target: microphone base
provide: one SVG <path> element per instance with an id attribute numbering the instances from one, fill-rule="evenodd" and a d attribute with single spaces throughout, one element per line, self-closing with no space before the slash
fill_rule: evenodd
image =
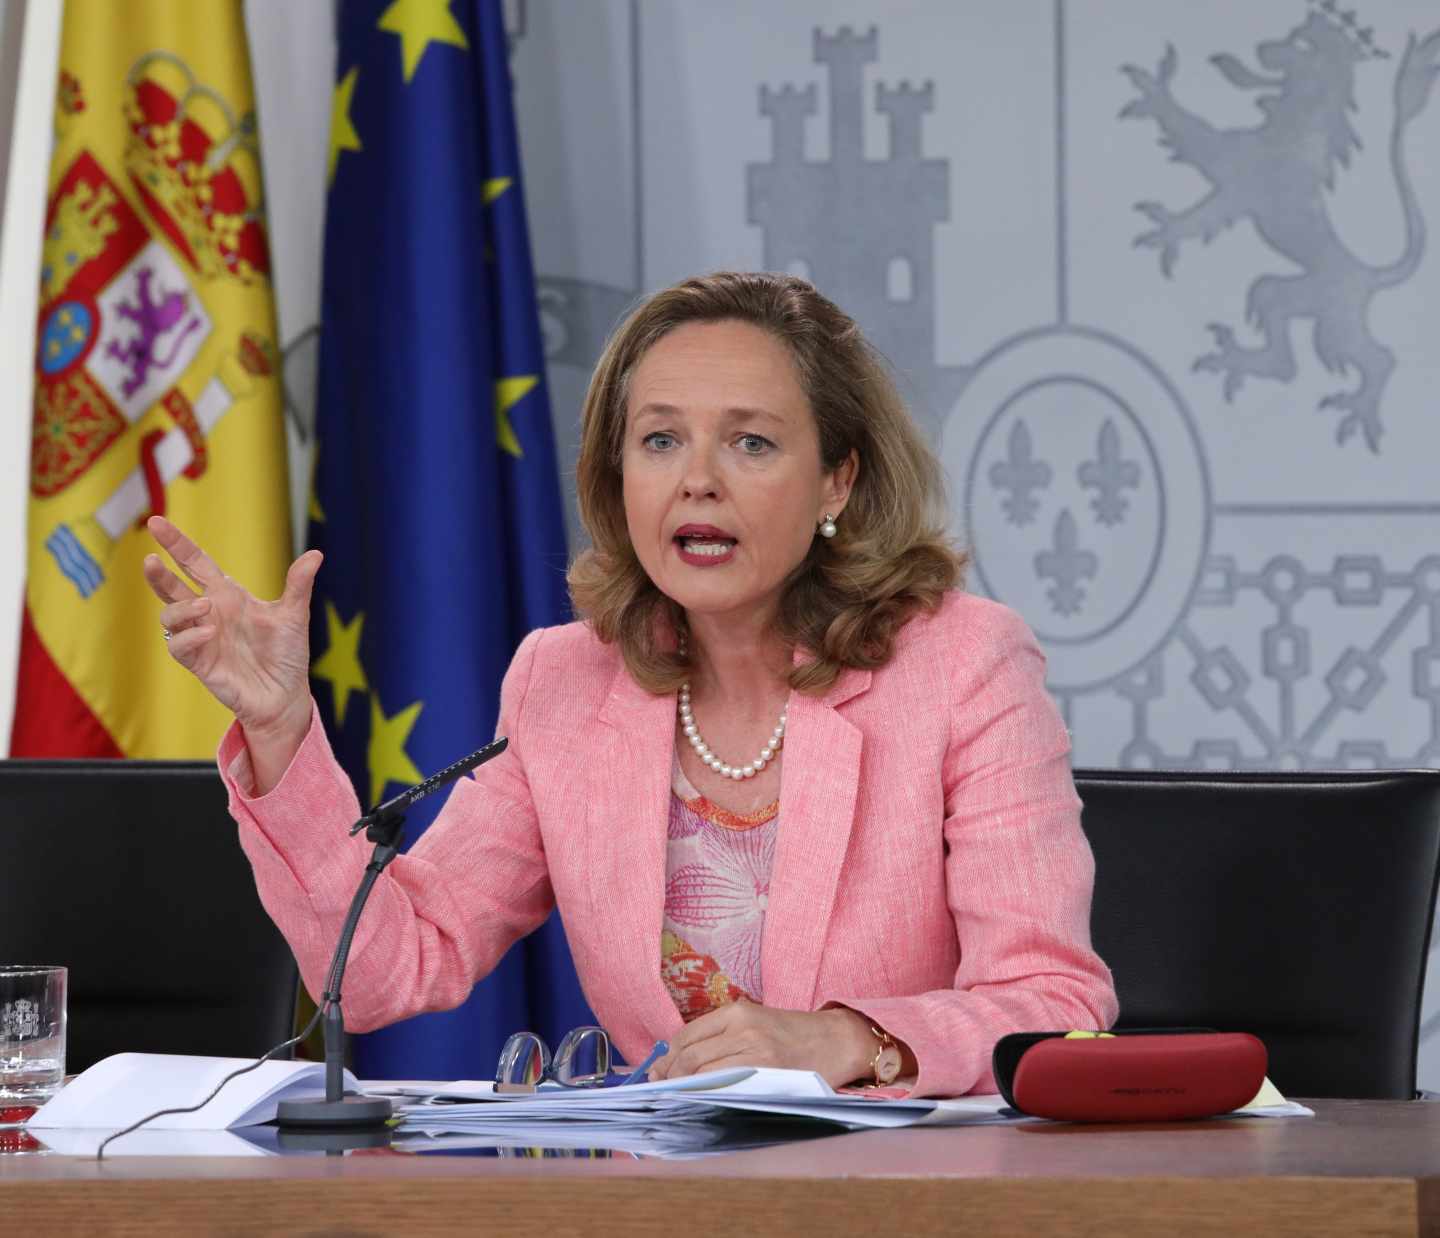
<path id="1" fill-rule="evenodd" d="M 289 1100 L 278 1103 L 277 1122 L 282 1129 L 349 1129 L 382 1126 L 393 1117 L 393 1105 L 389 1099 L 348 1094 L 337 1101 L 319 1100 Z"/>
<path id="2" fill-rule="evenodd" d="M 277 1145 L 284 1151 L 322 1152 L 328 1155 L 335 1155 L 359 1149 L 387 1148 L 391 1146 L 391 1132 L 385 1128 L 301 1128 L 281 1128 L 276 1135 Z"/>

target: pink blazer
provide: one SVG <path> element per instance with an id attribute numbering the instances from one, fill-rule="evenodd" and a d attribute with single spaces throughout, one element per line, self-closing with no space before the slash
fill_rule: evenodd
<path id="1" fill-rule="evenodd" d="M 778 835 L 760 960 L 766 1004 L 803 1011 L 839 1003 L 861 1012 L 910 1047 L 919 1063 L 916 1096 L 991 1091 L 990 1055 L 997 1038 L 1011 1031 L 1109 1027 L 1118 1010 L 1110 973 L 1089 945 L 1093 866 L 1068 765 L 1069 737 L 1043 685 L 1044 657 L 1020 618 L 999 604 L 958 592 L 903 627 L 890 662 L 878 671 L 847 670 L 822 697 L 790 696 Z M 638 1060 L 682 1021 L 661 980 L 660 953 L 675 697 L 650 695 L 631 680 L 617 652 L 579 623 L 530 633 L 503 680 L 499 732 L 511 738 L 507 752 L 457 784 L 434 824 L 378 881 L 356 935 L 345 987 L 347 1027 L 362 1030 L 460 1003 L 512 944 L 558 906 L 587 1000 L 628 1061 Z M 264 905 L 288 938 L 312 995 L 319 993 L 342 918 L 372 848 L 342 831 L 361 811 L 349 781 L 333 757 L 317 718 L 290 768 L 271 793 L 256 799 L 242 733 L 232 727 L 219 748 L 231 805 Z"/>

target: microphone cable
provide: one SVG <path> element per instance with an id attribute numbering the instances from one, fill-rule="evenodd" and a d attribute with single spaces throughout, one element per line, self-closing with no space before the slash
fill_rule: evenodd
<path id="1" fill-rule="evenodd" d="M 226 1084 L 239 1076 L 254 1070 L 305 1039 L 313 1031 L 329 1004 L 328 1000 L 319 1007 L 304 1029 L 297 1035 L 272 1048 L 255 1061 L 226 1075 L 202 1101 L 192 1106 L 167 1108 L 150 1113 L 127 1127 L 110 1135 L 101 1142 L 96 1153 L 96 1161 L 102 1160 L 105 1147 L 111 1142 L 138 1129 L 158 1117 L 195 1112 L 202 1108 L 214 1098 Z"/>

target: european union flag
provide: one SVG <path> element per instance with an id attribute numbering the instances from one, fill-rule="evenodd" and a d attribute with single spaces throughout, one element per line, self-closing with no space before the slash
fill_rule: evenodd
<path id="1" fill-rule="evenodd" d="M 312 613 L 312 680 L 336 751 L 368 806 L 487 742 L 495 731 L 500 683 L 517 644 L 531 628 L 568 620 L 565 536 L 523 196 L 500 0 L 347 0 L 339 6 L 337 81 L 333 104 L 325 246 L 317 450 L 310 541 L 326 553 Z M 590 1022 L 557 917 L 516 947 L 457 1011 L 422 1016 L 356 1040 L 356 1065 L 362 1077 L 487 1078 L 509 1032 L 534 1029 L 554 1044 L 569 1027 Z M 412 842 L 438 810 L 439 796 L 412 809 L 406 835 Z"/>

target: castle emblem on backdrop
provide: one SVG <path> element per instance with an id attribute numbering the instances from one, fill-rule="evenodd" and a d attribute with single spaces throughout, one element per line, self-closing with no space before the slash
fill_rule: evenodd
<path id="1" fill-rule="evenodd" d="M 889 118 L 890 149 L 885 159 L 869 159 L 863 154 L 864 67 L 878 60 L 878 35 L 874 26 L 863 36 L 844 26 L 831 35 L 813 30 L 813 60 L 828 70 L 830 158 L 822 163 L 804 157 L 805 121 L 817 112 L 818 84 L 760 87 L 759 112 L 771 125 L 774 151 L 770 162 L 747 165 L 747 222 L 764 230 L 764 269 L 791 271 L 837 294 L 894 367 L 918 421 L 934 436 L 966 382 L 969 369 L 936 364 L 934 227 L 949 220 L 949 161 L 922 155 L 921 121 L 934 105 L 934 84 L 876 85 L 876 108 Z M 600 352 L 606 336 L 633 302 L 637 290 L 542 275 L 537 280 L 547 361 L 590 369 Z"/>
<path id="2" fill-rule="evenodd" d="M 126 78 L 123 171 L 112 174 L 92 150 L 82 150 L 67 167 L 48 205 L 42 260 L 31 479 L 34 496 L 59 498 L 112 451 L 135 461 L 91 512 L 72 511 L 56 524 L 45 543 L 60 570 L 86 598 L 101 586 L 109 550 L 126 529 L 165 507 L 165 487 L 180 476 L 198 479 L 208 467 L 207 435 L 223 415 L 275 366 L 273 344 L 253 332 L 242 332 L 198 375 L 188 374 L 215 329 L 201 292 L 229 281 L 247 283 L 268 277 L 268 252 L 261 222 L 260 179 L 253 115 L 237 118 L 217 92 L 197 80 L 180 59 L 159 51 L 137 61 Z M 66 73 L 59 96 L 56 131 L 63 137 L 85 109 L 83 82 Z"/>
<path id="3" fill-rule="evenodd" d="M 1323 398 L 1320 407 L 1344 410 L 1335 435 L 1341 444 L 1359 431 L 1372 452 L 1380 450 L 1382 397 L 1396 364 L 1395 354 L 1373 335 L 1367 319 L 1376 293 L 1407 281 L 1419 267 L 1425 248 L 1425 223 L 1405 166 L 1405 129 L 1425 109 L 1440 67 L 1440 30 L 1419 41 L 1412 35 L 1396 70 L 1390 151 L 1405 223 L 1404 249 L 1394 262 L 1378 266 L 1365 263 L 1340 240 L 1326 203 L 1338 169 L 1345 169 L 1361 141 L 1351 125 L 1357 72 L 1389 58 L 1351 11 L 1338 11 L 1336 0 L 1311 0 L 1309 17 L 1283 38 L 1257 46 L 1258 72 L 1228 53 L 1212 57 L 1213 64 L 1235 88 L 1258 91 L 1264 122 L 1251 129 L 1220 129 L 1179 105 L 1170 89 L 1178 64 L 1170 46 L 1154 74 L 1132 65 L 1123 69 L 1140 93 L 1121 112 L 1122 117 L 1155 119 L 1173 159 L 1196 168 L 1212 185 L 1210 194 L 1178 212 L 1152 201 L 1136 205 L 1154 226 L 1135 241 L 1158 252 L 1163 274 L 1171 278 L 1182 243 L 1199 238 L 1207 242 L 1228 227 L 1248 219 L 1268 245 L 1300 269 L 1298 274 L 1264 274 L 1251 283 L 1246 296 L 1246 317 L 1262 337 L 1259 346 L 1243 345 L 1230 325 L 1212 324 L 1215 349 L 1196 360 L 1196 369 L 1222 375 L 1225 399 L 1232 400 L 1248 377 L 1290 382 L 1298 371 L 1289 333 L 1295 320 L 1313 320 L 1315 356 L 1329 372 L 1358 375 L 1358 385 Z"/>
<path id="4" fill-rule="evenodd" d="M 747 165 L 747 222 L 763 228 L 765 269 L 789 270 L 840 296 L 874 343 L 892 363 L 918 421 L 935 437 L 968 378 L 968 368 L 936 364 L 934 229 L 950 217 L 948 160 L 923 155 L 921 121 L 934 107 L 934 83 L 876 84 L 875 107 L 889 119 L 889 157 L 873 160 L 864 155 L 864 67 L 878 60 L 878 33 L 873 25 L 863 37 L 845 26 L 829 36 L 817 28 L 813 34 L 813 60 L 828 70 L 830 158 L 825 163 L 805 158 L 805 121 L 817 112 L 817 84 L 760 87 L 759 112 L 770 120 L 773 137 L 772 161 Z"/>

